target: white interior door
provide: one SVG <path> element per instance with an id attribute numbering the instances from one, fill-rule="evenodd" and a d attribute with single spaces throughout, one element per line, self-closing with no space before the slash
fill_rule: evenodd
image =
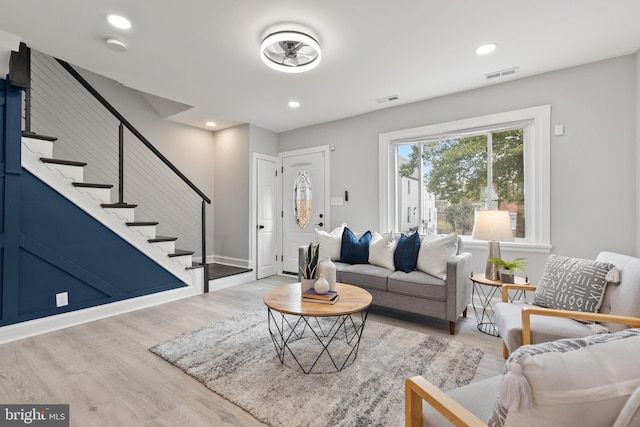
<path id="1" fill-rule="evenodd" d="M 259 279 L 277 274 L 277 240 L 276 229 L 277 207 L 277 162 L 260 158 L 257 159 L 256 186 L 257 191 L 256 244 L 256 277 Z"/>
<path id="2" fill-rule="evenodd" d="M 320 149 L 308 153 L 287 155 L 286 153 L 282 154 L 282 166 L 283 170 L 282 177 L 282 243 L 283 263 L 282 268 L 283 272 L 298 274 L 298 248 L 309 244 L 314 238 L 314 228 L 324 230 L 327 225 L 327 203 L 325 191 L 328 191 L 328 184 L 326 180 L 325 168 L 328 162 L 326 150 Z M 310 189 L 305 196 L 311 198 L 308 221 L 300 221 L 296 215 L 296 183 L 300 183 L 299 176 L 306 175 Z"/>

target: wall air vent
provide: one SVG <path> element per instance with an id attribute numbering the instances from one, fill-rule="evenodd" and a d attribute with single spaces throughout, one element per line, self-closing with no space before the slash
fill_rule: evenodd
<path id="1" fill-rule="evenodd" d="M 399 99 L 399 96 L 397 95 L 392 95 L 390 96 L 384 97 L 376 99 L 376 102 L 380 103 L 384 103 L 392 101 L 395 101 Z"/>
<path id="2" fill-rule="evenodd" d="M 519 69 L 519 67 L 516 67 L 499 71 L 498 71 L 485 74 L 486 79 L 490 79 L 507 76 L 512 75 L 517 73 Z"/>

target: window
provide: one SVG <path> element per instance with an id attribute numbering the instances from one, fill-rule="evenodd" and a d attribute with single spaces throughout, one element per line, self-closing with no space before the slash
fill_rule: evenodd
<path id="1" fill-rule="evenodd" d="M 542 106 L 528 109 L 388 133 L 380 134 L 380 187 L 382 204 L 380 208 L 381 230 L 407 232 L 412 231 L 446 233 L 454 231 L 463 236 L 470 236 L 476 210 L 509 210 L 516 240 L 524 243 L 549 245 L 549 162 L 550 106 Z M 414 214 L 404 222 L 399 220 L 410 206 L 415 207 Z M 413 194 L 397 191 L 405 187 L 415 184 Z"/>
<path id="2" fill-rule="evenodd" d="M 394 143 L 397 167 L 395 173 L 398 180 L 407 180 L 408 197 L 402 196 L 399 201 L 400 206 L 422 206 L 413 224 L 402 224 L 399 231 L 404 233 L 417 228 L 421 233 L 434 232 L 441 234 L 456 231 L 462 235 L 471 235 L 475 210 L 507 210 L 515 219 L 514 236 L 525 238 L 524 155 L 524 136 L 526 124 L 519 124 L 510 129 L 495 131 L 482 131 L 462 137 L 453 135 L 440 138 L 409 143 Z M 416 181 L 423 192 L 422 197 L 411 197 L 411 181 Z M 428 214 L 434 209 L 437 213 L 437 221 Z"/>

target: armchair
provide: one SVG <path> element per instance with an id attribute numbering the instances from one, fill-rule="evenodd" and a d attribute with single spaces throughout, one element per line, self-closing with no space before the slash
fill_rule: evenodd
<path id="1" fill-rule="evenodd" d="M 577 338 L 594 334 L 594 325 L 583 323 L 577 320 L 592 321 L 607 328 L 611 333 L 630 327 L 640 327 L 640 259 L 611 252 L 601 252 L 595 260 L 614 264 L 620 273 L 620 283 L 607 285 L 599 312 L 570 311 L 546 308 L 527 303 L 508 303 L 508 291 L 523 289 L 520 285 L 502 285 L 502 302 L 495 305 L 495 321 L 503 340 L 503 351 L 505 359 L 512 352 L 523 344 L 538 343 L 552 341 L 562 338 Z M 524 290 L 535 290 L 535 286 L 529 286 Z"/>
<path id="2" fill-rule="evenodd" d="M 467 426 L 476 427 L 524 427 L 543 426 L 590 427 L 601 426 L 628 427 L 640 425 L 640 367 L 630 355 L 640 353 L 640 329 L 628 329 L 616 333 L 595 335 L 578 339 L 566 339 L 521 348 L 514 352 L 506 363 L 504 374 L 474 383 L 445 393 L 422 377 L 408 378 L 405 383 L 405 423 L 407 427 Z"/>

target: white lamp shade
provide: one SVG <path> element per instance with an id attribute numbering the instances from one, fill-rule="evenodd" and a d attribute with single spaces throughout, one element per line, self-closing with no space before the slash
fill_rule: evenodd
<path id="1" fill-rule="evenodd" d="M 509 212 L 507 211 L 476 211 L 475 221 L 472 233 L 472 238 L 477 240 L 498 241 L 513 241 L 514 239 Z"/>

